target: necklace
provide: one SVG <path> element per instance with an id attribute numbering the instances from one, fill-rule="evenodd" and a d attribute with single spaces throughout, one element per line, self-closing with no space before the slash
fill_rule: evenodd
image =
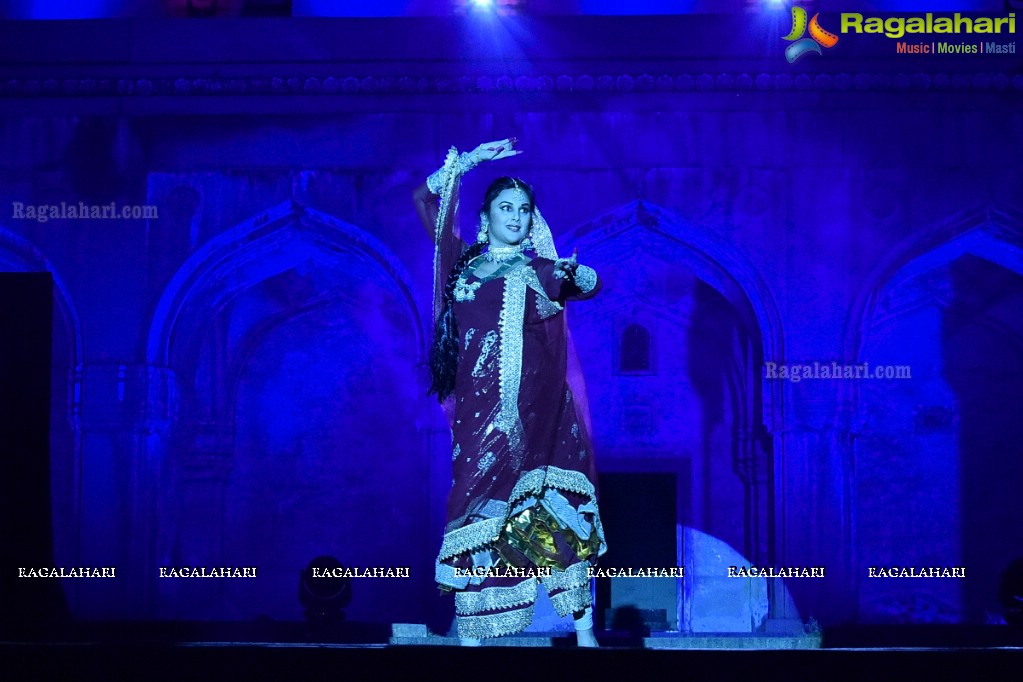
<path id="1" fill-rule="evenodd" d="M 507 262 L 513 259 L 523 253 L 523 248 L 522 244 L 511 246 L 493 246 L 489 247 L 488 251 L 483 255 L 485 260 L 489 262 L 496 262 L 500 263 Z"/>

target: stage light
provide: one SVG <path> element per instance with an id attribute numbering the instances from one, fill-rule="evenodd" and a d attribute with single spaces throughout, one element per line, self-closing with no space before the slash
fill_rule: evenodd
<path id="1" fill-rule="evenodd" d="M 319 623 L 335 623 L 344 621 L 343 609 L 351 602 L 351 577 L 335 577 L 343 574 L 344 568 L 339 560 L 331 556 L 323 555 L 312 560 L 300 574 L 299 589 L 299 600 L 304 608 L 304 615 L 307 620 Z"/>
<path id="2" fill-rule="evenodd" d="M 460 15 L 470 14 L 488 16 L 510 16 L 520 14 L 524 11 L 524 0 L 456 0 L 454 4 L 454 13 Z"/>
<path id="3" fill-rule="evenodd" d="M 799 6 L 811 13 L 815 12 L 814 7 L 818 4 L 818 0 L 745 0 L 744 7 L 744 11 L 749 14 L 764 13 L 769 13 L 774 14 L 778 12 L 787 10 L 794 6 Z"/>

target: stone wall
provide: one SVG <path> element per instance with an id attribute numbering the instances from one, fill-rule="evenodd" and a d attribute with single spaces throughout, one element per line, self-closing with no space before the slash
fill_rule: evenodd
<path id="1" fill-rule="evenodd" d="M 622 47 L 589 70 L 616 75 L 608 91 L 574 73 L 548 83 L 523 66 L 511 66 L 510 84 L 428 80 L 425 91 L 404 91 L 406 79 L 438 68 L 433 60 L 377 56 L 370 69 L 394 73 L 390 86 L 338 79 L 336 97 L 300 86 L 271 95 L 196 93 L 193 79 L 148 98 L 135 91 L 68 98 L 6 93 L 11 106 L 0 120 L 0 204 L 147 204 L 159 213 L 149 220 L 0 219 L 0 260 L 8 270 L 52 270 L 59 292 L 55 347 L 53 485 L 58 563 L 117 565 L 123 580 L 69 584 L 75 613 L 83 617 L 298 618 L 297 573 L 316 554 L 334 554 L 349 564 L 411 565 L 413 580 L 357 582 L 350 617 L 370 621 L 444 620 L 431 583 L 449 473 L 444 418 L 424 396 L 432 248 L 412 209 L 411 192 L 441 161 L 447 148 L 517 135 L 525 155 L 473 171 L 463 187 L 463 218 L 468 226 L 485 185 L 497 174 L 519 174 L 531 183 L 564 253 L 573 249 L 606 280 L 603 294 L 569 312 L 587 379 L 597 459 L 610 471 L 686 471 L 677 522 L 693 547 L 678 549 L 687 571 L 683 621 L 691 630 L 757 630 L 770 619 L 878 622 L 977 622 L 997 612 L 994 583 L 1023 543 L 1023 518 L 1011 499 L 1020 482 L 1021 242 L 1020 90 L 993 77 L 945 89 L 939 73 L 906 84 L 883 67 L 866 79 L 825 72 L 785 89 L 787 73 L 732 75 L 728 55 L 707 58 L 698 72 L 643 80 Z M 910 365 L 912 378 L 868 381 L 765 379 L 764 362 L 812 364 Z M 757 565 L 827 567 L 826 580 L 786 580 L 770 587 L 721 576 L 722 555 Z M 260 581 L 196 585 L 157 580 L 155 566 L 259 565 Z M 868 568 L 891 565 L 968 566 L 968 580 L 905 581 L 868 579 Z M 650 335 L 648 370 L 622 371 L 623 333 L 637 324 Z M 284 67 L 259 63 L 255 47 L 231 65 L 271 88 Z M 148 48 L 164 57 L 132 66 L 169 71 L 171 43 Z"/>

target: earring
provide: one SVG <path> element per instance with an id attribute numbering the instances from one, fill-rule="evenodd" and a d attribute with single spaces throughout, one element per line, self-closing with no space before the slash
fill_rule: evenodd
<path id="1" fill-rule="evenodd" d="M 531 240 L 530 235 L 526 234 L 528 235 L 522 240 L 521 244 L 522 250 L 533 250 L 533 245 Z"/>
<path id="2" fill-rule="evenodd" d="M 481 213 L 480 224 L 477 239 L 477 243 L 486 243 L 489 238 L 489 219 L 487 215 Z"/>

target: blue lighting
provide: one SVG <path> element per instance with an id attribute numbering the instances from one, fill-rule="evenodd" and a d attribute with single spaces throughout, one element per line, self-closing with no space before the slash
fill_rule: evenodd
<path id="1" fill-rule="evenodd" d="M 49 20 L 72 19 L 91 19 L 108 18 L 120 16 L 125 7 L 124 0 L 31 0 L 23 3 L 5 3 L 7 11 L 6 16 L 12 19 L 36 19 Z"/>

